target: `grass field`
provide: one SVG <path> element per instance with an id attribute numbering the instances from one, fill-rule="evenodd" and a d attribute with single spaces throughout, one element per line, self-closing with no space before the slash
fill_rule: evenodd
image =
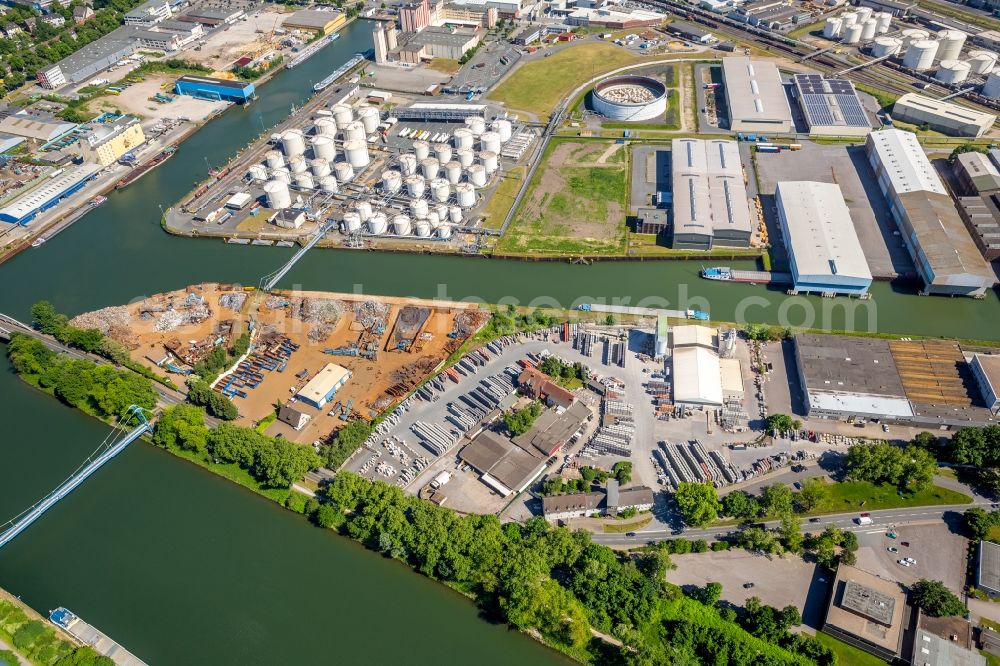
<path id="1" fill-rule="evenodd" d="M 483 211 L 484 219 L 483 227 L 493 229 L 500 228 L 507 213 L 512 205 L 526 173 L 526 167 L 520 165 L 504 173 L 503 179 L 496 189 Z"/>
<path id="2" fill-rule="evenodd" d="M 444 58 L 434 58 L 427 66 L 429 69 L 450 75 L 456 74 L 461 69 L 461 64 L 456 60 Z"/>
<path id="3" fill-rule="evenodd" d="M 838 657 L 837 662 L 838 664 L 854 666 L 885 666 L 886 662 L 870 654 L 852 646 L 822 632 L 817 632 L 816 637 L 819 642 L 833 651 Z"/>
<path id="4" fill-rule="evenodd" d="M 953 504 L 957 505 L 971 503 L 972 499 L 967 495 L 939 486 L 931 485 L 920 491 L 901 496 L 894 485 L 876 485 L 866 482 L 851 481 L 828 485 L 827 493 L 822 502 L 808 514 L 819 515 L 833 513 L 842 513 L 861 510 L 867 511 L 919 506 L 948 505 Z"/>
<path id="5" fill-rule="evenodd" d="M 652 520 L 652 516 L 649 516 L 633 522 L 621 524 L 604 524 L 602 527 L 604 533 L 625 533 L 638 530 L 648 525 Z"/>
<path id="6" fill-rule="evenodd" d="M 490 99 L 506 104 L 510 109 L 526 111 L 541 116 L 546 116 L 576 87 L 601 73 L 636 62 L 640 59 L 615 45 L 604 43 L 587 43 L 566 48 L 551 55 L 522 65 L 488 95 Z"/>

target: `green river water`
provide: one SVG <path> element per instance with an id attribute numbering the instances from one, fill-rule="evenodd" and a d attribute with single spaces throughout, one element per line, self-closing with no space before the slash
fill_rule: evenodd
<path id="1" fill-rule="evenodd" d="M 331 533 L 316 529 L 281 508 L 141 442 L 131 447 L 0 552 L 0 584 L 43 612 L 60 604 L 71 608 L 153 664 L 344 663 L 558 663 L 563 658 L 525 637 L 479 620 L 473 606 L 452 592 Z M 370 25 L 359 21 L 346 29 L 341 39 L 299 67 L 282 73 L 259 90 L 260 99 L 247 109 L 235 109 L 210 123 L 182 145 L 178 155 L 39 248 L 31 249 L 0 266 L 0 311 L 27 320 L 30 303 L 46 297 L 69 314 L 123 302 L 201 281 L 232 281 L 253 284 L 289 258 L 293 250 L 170 237 L 159 228 L 160 210 L 182 198 L 207 172 L 206 160 L 217 166 L 308 97 L 312 84 L 370 42 Z M 317 250 L 304 257 L 279 287 L 500 301 L 567 307 L 583 302 L 705 309 L 717 320 L 743 319 L 839 329 L 851 327 L 842 301 L 791 297 L 748 285 L 711 283 L 697 278 L 698 262 L 600 263 L 588 266 L 361 252 Z M 105 435 L 106 427 L 19 383 L 6 363 L 0 379 L 0 412 L 6 426 L 0 441 L 0 519 L 15 514 L 60 482 Z M 853 328 L 886 332 L 1000 339 L 1000 306 L 996 292 L 983 301 L 914 296 L 877 283 L 870 303 L 849 305 L 858 309 Z"/>

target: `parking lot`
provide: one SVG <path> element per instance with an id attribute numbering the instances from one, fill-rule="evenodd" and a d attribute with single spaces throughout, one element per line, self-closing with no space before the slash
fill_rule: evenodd
<path id="1" fill-rule="evenodd" d="M 894 539 L 888 538 L 886 529 L 882 528 L 856 532 L 859 542 L 859 549 L 856 554 L 858 567 L 887 579 L 896 580 L 906 585 L 910 585 L 923 578 L 941 581 L 954 592 L 960 595 L 964 588 L 966 565 L 967 539 L 956 532 L 956 527 L 960 520 L 959 511 L 944 523 L 910 524 L 893 527 L 898 536 Z M 916 561 L 909 566 L 903 566 L 897 562 L 905 557 Z M 888 551 L 893 547 L 897 552 Z"/>
<path id="2" fill-rule="evenodd" d="M 632 171 L 630 195 L 632 208 L 653 206 L 653 196 L 658 192 L 671 192 L 671 151 L 665 146 L 633 144 L 631 148 L 631 159 Z"/>
<path id="3" fill-rule="evenodd" d="M 454 76 L 446 86 L 447 90 L 453 91 L 457 94 L 464 94 L 470 91 L 481 93 L 491 88 L 516 65 L 522 56 L 519 50 L 512 45 L 503 41 L 498 40 L 485 43 L 467 63 Z"/>

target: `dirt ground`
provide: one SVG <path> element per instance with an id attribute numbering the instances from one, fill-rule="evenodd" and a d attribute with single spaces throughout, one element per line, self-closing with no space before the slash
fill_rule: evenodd
<path id="1" fill-rule="evenodd" d="M 173 94 L 172 83 L 178 77 L 165 74 L 150 74 L 141 82 L 129 86 L 120 95 L 101 98 L 102 102 L 118 107 L 123 111 L 145 119 L 158 120 L 165 118 L 175 118 L 186 117 L 197 123 L 227 106 L 227 102 L 203 100 L 188 96 Z M 149 100 L 158 92 L 163 92 L 175 98 L 173 102 L 161 104 Z"/>
<path id="2" fill-rule="evenodd" d="M 217 32 L 208 38 L 199 52 L 193 49 L 185 51 L 184 58 L 217 69 L 223 69 L 244 55 L 253 56 L 278 47 L 279 36 L 270 37 L 275 28 L 280 28 L 282 20 L 287 16 L 287 12 L 274 10 L 278 5 L 270 5 L 268 9 L 254 13 L 245 21 L 238 21 L 225 30 Z"/>
<path id="3" fill-rule="evenodd" d="M 252 324 L 252 354 L 265 348 L 270 337 L 284 336 L 298 347 L 277 370 L 260 370 L 263 379 L 256 387 L 240 386 L 245 395 L 233 397 L 243 424 L 255 424 L 275 412 L 277 406 L 286 402 L 327 364 L 336 363 L 354 374 L 322 410 L 294 400 L 294 408 L 310 417 L 300 431 L 277 421 L 266 432 L 307 444 L 324 438 L 347 422 L 339 417 L 349 410 L 350 417 L 371 418 L 395 403 L 439 365 L 466 336 L 449 337 L 457 328 L 457 318 L 464 322 L 463 333 L 475 332 L 489 318 L 473 305 L 395 298 L 372 298 L 358 295 L 305 292 L 261 294 L 226 285 L 205 284 L 151 297 L 127 306 L 109 308 L 75 318 L 76 325 L 96 327 L 129 348 L 132 359 L 159 373 L 172 369 L 174 382 L 182 385 L 184 377 L 176 372 L 192 365 L 221 339 L 227 347 Z M 373 359 L 347 355 L 331 355 L 323 350 L 356 346 L 363 349 L 370 344 L 375 355 Z M 398 351 L 398 339 L 414 340 L 408 350 Z M 404 308 L 411 317 L 409 328 L 399 316 Z M 225 372 L 217 383 L 217 389 L 226 383 Z M 427 318 L 421 323 L 420 311 L 426 310 Z"/>

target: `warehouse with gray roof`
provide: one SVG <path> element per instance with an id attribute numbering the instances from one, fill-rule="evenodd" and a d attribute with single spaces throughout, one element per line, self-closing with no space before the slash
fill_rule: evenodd
<path id="1" fill-rule="evenodd" d="M 730 119 L 730 130 L 737 132 L 788 133 L 794 131 L 791 111 L 778 68 L 773 62 L 734 56 L 722 59 L 726 98 Z"/>

